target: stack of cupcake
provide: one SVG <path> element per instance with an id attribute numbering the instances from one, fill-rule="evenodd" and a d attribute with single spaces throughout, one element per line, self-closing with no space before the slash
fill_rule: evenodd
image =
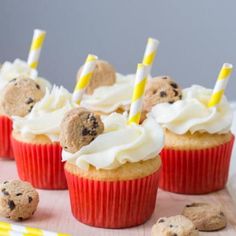
<path id="1" fill-rule="evenodd" d="M 83 66 L 78 70 L 76 87 L 72 95 L 65 88 L 54 85 L 51 90 L 48 82 L 37 77 L 32 55 L 27 64 L 18 60 L 11 64 L 6 62 L 0 70 L 0 88 L 2 92 L 0 103 L 0 139 L 1 145 L 0 156 L 13 156 L 11 145 L 13 149 L 19 176 L 22 180 L 31 182 L 34 187 L 45 189 L 69 189 L 72 212 L 75 218 L 82 222 L 93 226 L 109 228 L 123 228 L 141 224 L 150 218 L 155 208 L 157 192 L 160 178 L 160 187 L 171 192 L 190 194 L 201 194 L 215 191 L 225 187 L 227 180 L 234 137 L 230 130 L 232 119 L 232 113 L 224 93 L 227 81 L 232 71 L 232 65 L 224 64 L 213 91 L 197 85 L 181 90 L 180 86 L 168 76 L 151 77 L 151 68 L 157 51 L 158 41 L 149 38 L 142 64 L 138 65 L 136 75 L 125 76 L 117 73 L 112 65 L 90 54 Z M 10 139 L 13 119 L 12 143 Z M 32 50 L 38 47 L 33 43 Z"/>

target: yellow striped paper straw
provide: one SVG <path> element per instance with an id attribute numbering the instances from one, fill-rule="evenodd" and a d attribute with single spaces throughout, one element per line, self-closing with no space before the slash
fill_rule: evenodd
<path id="1" fill-rule="evenodd" d="M 89 54 L 87 57 L 87 58 L 81 72 L 80 77 L 77 83 L 73 93 L 73 101 L 77 103 L 78 104 L 80 104 L 81 100 L 86 88 L 88 85 L 92 76 L 94 70 L 96 66 L 97 56 Z"/>
<path id="2" fill-rule="evenodd" d="M 35 28 L 32 41 L 31 46 L 28 57 L 28 64 L 32 69 L 36 69 L 38 67 L 39 59 L 42 47 L 45 39 L 46 33 L 46 32 Z"/>
<path id="3" fill-rule="evenodd" d="M 16 225 L 5 222 L 0 222 L 0 236 L 71 236 L 70 234 L 66 234 L 54 232 L 52 232 L 36 228 L 26 227 L 20 225 Z"/>
<path id="4" fill-rule="evenodd" d="M 142 110 L 142 106 L 143 98 L 144 93 L 148 75 L 149 69 L 148 71 L 148 66 L 143 64 L 138 64 L 137 69 L 135 83 L 133 93 L 130 110 L 129 116 L 129 120 L 128 122 L 129 124 L 134 123 L 139 124 L 140 119 Z"/>
<path id="5" fill-rule="evenodd" d="M 225 89 L 227 85 L 228 81 L 233 69 L 233 65 L 228 63 L 224 63 L 218 76 L 213 92 L 210 99 L 208 103 L 208 107 L 212 107 L 217 106 L 220 102 L 224 94 Z"/>
<path id="6" fill-rule="evenodd" d="M 157 53 L 157 49 L 160 42 L 157 40 L 153 38 L 148 38 L 148 39 L 142 63 L 145 65 L 149 66 L 149 74 L 150 74 L 153 63 L 155 59 Z"/>

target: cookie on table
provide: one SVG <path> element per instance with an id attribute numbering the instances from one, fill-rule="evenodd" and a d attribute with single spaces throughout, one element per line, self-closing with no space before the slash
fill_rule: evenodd
<path id="1" fill-rule="evenodd" d="M 177 101 L 182 99 L 182 91 L 178 84 L 168 76 L 159 76 L 161 77 L 156 77 L 149 80 L 148 79 L 147 85 L 145 91 L 143 103 L 143 109 L 145 112 L 149 112 L 154 105 L 161 103 L 169 103 L 171 104 Z"/>
<path id="2" fill-rule="evenodd" d="M 35 212 L 37 208 L 39 201 L 39 196 L 37 192 L 32 186 L 31 184 L 18 180 L 15 180 L 11 181 L 6 181 L 0 184 L 0 214 L 2 217 L 9 218 L 12 220 L 20 221 L 23 220 L 30 218 Z"/>
<path id="3" fill-rule="evenodd" d="M 40 85 L 33 80 L 28 78 L 18 78 L 11 80 L 6 86 L 1 95 L 0 106 L 3 113 L 10 116 L 14 115 L 23 117 L 27 115 L 31 111 L 33 107 L 37 102 L 41 100 L 44 95 L 44 93 L 43 89 L 41 89 Z"/>
<path id="4" fill-rule="evenodd" d="M 204 202 L 197 202 L 190 204 L 186 205 L 182 213 L 185 216 L 191 220 L 195 225 L 199 231 L 212 231 L 219 230 L 225 227 L 227 223 L 227 220 L 225 215 L 220 205 L 216 204 L 212 204 Z"/>
<path id="5" fill-rule="evenodd" d="M 113 85 L 116 81 L 116 73 L 115 69 L 112 65 L 105 61 L 101 60 L 97 60 L 96 62 L 96 66 L 89 84 L 86 89 L 86 93 L 91 95 L 94 91 L 97 88 L 103 86 L 109 86 Z M 81 71 L 83 67 L 81 67 L 78 72 L 77 75 L 77 81 L 78 81 L 80 77 Z"/>
<path id="6" fill-rule="evenodd" d="M 199 234 L 198 230 L 195 229 L 195 225 L 189 219 L 184 216 L 180 215 L 176 215 L 178 216 L 175 216 L 160 218 L 157 222 L 152 228 L 152 232 L 151 235 L 154 236 L 198 236 Z"/>
<path id="7" fill-rule="evenodd" d="M 104 129 L 104 125 L 99 115 L 93 113 L 83 108 L 75 108 L 70 111 L 66 113 L 61 124 L 60 141 L 61 145 L 64 149 L 65 150 L 71 153 L 75 153 L 76 152 L 83 146 L 87 145 L 95 139 L 99 134 L 103 133 Z"/>

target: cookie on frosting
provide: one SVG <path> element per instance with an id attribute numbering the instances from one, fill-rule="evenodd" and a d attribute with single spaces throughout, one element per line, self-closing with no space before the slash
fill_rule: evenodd
<path id="1" fill-rule="evenodd" d="M 96 66 L 89 84 L 86 89 L 86 92 L 91 95 L 94 91 L 97 88 L 103 86 L 108 86 L 113 85 L 116 81 L 116 72 L 113 66 L 107 62 L 106 61 L 98 60 L 96 62 Z M 77 81 L 79 80 L 82 68 L 80 68 L 77 74 Z"/>
<path id="2" fill-rule="evenodd" d="M 225 227 L 227 223 L 227 220 L 225 215 L 220 205 L 201 202 L 197 202 L 199 203 L 193 203 L 185 206 L 185 207 L 182 214 L 188 218 L 194 223 L 198 230 L 203 231 L 213 231 L 221 229 Z"/>
<path id="3" fill-rule="evenodd" d="M 41 88 L 40 85 L 33 80 L 28 78 L 19 78 L 21 77 L 14 79 L 9 82 L 4 89 L 2 93 L 0 103 L 1 111 L 5 114 L 11 116 L 13 115 L 23 117 L 29 113 L 32 109 L 36 102 L 37 103 L 44 96 L 44 92 Z"/>
<path id="4" fill-rule="evenodd" d="M 60 141 L 61 144 L 64 149 L 69 152 L 74 153 L 78 151 L 81 147 L 87 145 L 92 141 L 100 134 L 104 131 L 104 126 L 99 115 L 93 113 L 83 108 L 76 108 L 66 113 L 61 124 Z"/>
<path id="5" fill-rule="evenodd" d="M 161 77 L 156 77 L 149 80 L 148 80 L 145 92 L 143 104 L 143 109 L 145 112 L 149 112 L 153 106 L 159 103 L 167 103 L 167 102 L 171 104 L 177 101 L 182 99 L 182 91 L 178 84 L 173 81 L 169 76 L 159 76 Z"/>
<path id="6" fill-rule="evenodd" d="M 173 216 L 166 218 L 160 218 L 157 222 L 152 228 L 152 232 L 151 235 L 154 236 L 198 236 L 199 234 L 199 232 L 195 229 L 195 225 L 187 218 L 181 215 L 176 215 L 178 216 Z"/>
<path id="7" fill-rule="evenodd" d="M 6 181 L 0 184 L 0 215 L 6 218 L 9 218 L 13 220 L 19 221 L 24 220 L 29 218 L 33 215 L 37 208 L 39 201 L 39 196 L 37 192 L 29 183 L 18 180 L 14 180 L 12 181 Z"/>

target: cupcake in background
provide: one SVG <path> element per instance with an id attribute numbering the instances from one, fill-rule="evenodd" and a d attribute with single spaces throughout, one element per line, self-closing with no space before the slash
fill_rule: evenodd
<path id="1" fill-rule="evenodd" d="M 122 113 L 128 109 L 130 105 L 133 88 L 134 83 L 135 75 L 129 75 L 125 76 L 116 72 L 114 67 L 106 61 L 98 60 L 96 62 L 96 66 L 89 84 L 86 89 L 86 93 L 83 95 L 83 99 L 81 102 L 81 106 L 86 108 L 92 111 L 102 114 L 109 114 L 115 111 Z M 77 76 L 77 82 L 80 77 L 82 66 L 79 70 Z"/>
<path id="2" fill-rule="evenodd" d="M 22 78 L 30 79 L 34 81 L 35 85 L 34 87 L 37 86 L 38 92 L 41 91 L 45 93 L 46 89 L 51 87 L 49 82 L 42 78 L 38 77 L 38 73 L 36 69 L 38 65 L 41 49 L 45 38 L 46 32 L 41 30 L 36 29 L 34 32 L 33 38 L 28 58 L 27 63 L 17 58 L 13 63 L 9 62 L 5 62 L 0 68 L 0 93 L 1 91 L 0 99 L 3 103 L 6 98 L 3 98 L 4 90 L 7 90 L 8 83 L 13 82 L 17 79 Z M 13 152 L 11 146 L 10 138 L 12 129 L 12 124 L 11 115 L 22 115 L 13 113 L 9 114 L 4 107 L 0 109 L 0 156 L 2 157 L 13 158 Z M 29 97 L 33 99 L 34 95 L 30 96 L 22 94 L 16 95 L 22 98 L 28 99 Z M 28 104 L 31 108 L 38 99 L 34 99 L 33 102 L 28 100 Z M 17 93 L 24 93 L 24 88 L 18 86 Z M 23 106 L 27 101 L 22 101 L 21 99 L 20 104 L 17 100 L 17 105 Z M 12 87 L 12 84 L 8 86 Z M 11 103 L 13 101 L 7 101 Z"/>
<path id="3" fill-rule="evenodd" d="M 13 152 L 11 144 L 12 120 L 12 116 L 16 115 L 23 117 L 27 115 L 31 111 L 33 107 L 44 95 L 44 91 L 38 83 L 33 80 L 28 78 L 21 77 L 17 78 L 11 80 L 4 88 L 1 92 L 0 103 L 0 157 L 6 157 L 13 158 Z"/>
<path id="4" fill-rule="evenodd" d="M 209 102 L 214 91 L 198 85 L 194 85 L 189 88 L 183 89 L 181 99 L 173 102 L 160 103 L 153 106 L 149 115 L 153 117 L 165 130 L 165 146 L 161 154 L 163 165 L 163 169 L 160 182 L 160 187 L 168 191 L 187 194 L 202 194 L 212 192 L 224 188 L 226 184 L 228 176 L 231 155 L 234 139 L 234 137 L 230 130 L 232 122 L 232 111 L 226 97 L 223 96 L 219 103 L 214 106 L 209 106 Z"/>
<path id="5" fill-rule="evenodd" d="M 60 139 L 63 150 L 63 160 L 66 160 L 65 169 L 70 196 L 71 206 L 72 212 L 75 218 L 86 224 L 98 227 L 111 228 L 122 228 L 129 227 L 141 224 L 148 220 L 154 211 L 161 164 L 159 153 L 161 150 L 164 142 L 162 129 L 151 117 L 145 120 L 142 125 L 133 124 L 129 125 L 127 117 L 118 113 L 113 113 L 107 116 L 100 117 L 98 114 L 94 114 L 83 108 L 77 108 L 68 112 L 65 116 L 62 122 Z"/>
<path id="6" fill-rule="evenodd" d="M 35 188 L 50 189 L 66 189 L 67 187 L 64 171 L 64 165 L 61 160 L 61 148 L 59 144 L 60 125 L 65 113 L 77 105 L 72 102 L 71 95 L 67 90 L 62 87 L 53 86 L 52 90 L 46 89 L 46 93 L 42 100 L 35 105 L 29 114 L 24 117 L 14 116 L 13 119 L 13 126 L 12 143 L 19 176 L 22 180 L 30 182 Z"/>

